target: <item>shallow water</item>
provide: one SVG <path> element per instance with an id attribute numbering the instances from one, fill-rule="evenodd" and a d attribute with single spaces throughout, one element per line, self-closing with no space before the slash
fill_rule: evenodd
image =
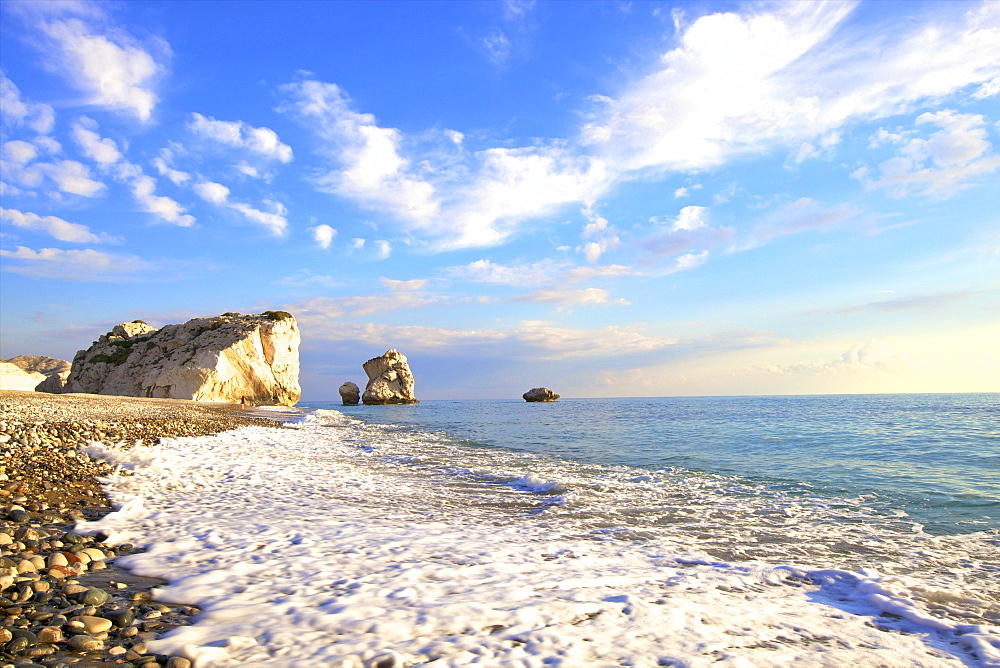
<path id="1" fill-rule="evenodd" d="M 182 652 L 206 665 L 525 665 L 743 665 L 1000 666 L 1000 532 L 997 528 L 997 394 L 927 396 L 581 400 L 529 405 L 522 402 L 426 402 L 415 406 L 313 408 L 284 430 L 250 428 L 206 438 L 169 440 L 159 447 L 120 451 L 95 445 L 90 451 L 131 471 L 108 480 L 107 488 L 121 510 L 87 529 L 114 531 L 116 539 L 151 544 L 150 551 L 126 559 L 130 569 L 172 580 L 159 597 L 203 606 L 197 624 L 154 643 L 154 649 Z"/>

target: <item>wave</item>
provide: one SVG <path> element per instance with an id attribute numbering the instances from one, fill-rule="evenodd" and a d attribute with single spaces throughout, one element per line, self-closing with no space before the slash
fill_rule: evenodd
<path id="1" fill-rule="evenodd" d="M 1000 665 L 998 534 L 986 532 L 944 537 L 929 536 L 907 518 L 873 508 L 878 498 L 826 498 L 805 487 L 773 486 L 670 468 L 650 472 L 628 467 L 591 465 L 495 448 L 461 446 L 443 434 L 367 424 L 334 411 L 317 410 L 280 429 L 245 428 L 210 437 L 169 440 L 125 451 L 97 445 L 88 451 L 123 468 L 104 482 L 119 511 L 79 529 L 110 532 L 112 539 L 148 545 L 148 550 L 120 561 L 140 574 L 170 578 L 157 597 L 202 607 L 197 622 L 149 645 L 153 651 L 179 652 L 207 666 L 378 665 L 501 665 L 706 665 L 718 661 L 754 665 Z"/>

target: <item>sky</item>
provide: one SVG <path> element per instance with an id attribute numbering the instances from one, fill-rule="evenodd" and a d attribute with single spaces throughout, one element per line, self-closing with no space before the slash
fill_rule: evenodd
<path id="1" fill-rule="evenodd" d="M 343 381 L 365 384 L 361 363 L 394 347 L 409 357 L 418 399 L 518 398 L 531 387 L 546 386 L 566 397 L 1000 391 L 1000 2 L 323 2 L 319 1 L 77 2 L 0 2 L 0 356 L 41 355 L 68 360 L 117 323 L 141 318 L 155 327 L 228 312 L 290 311 L 300 323 L 303 401 L 332 400 Z"/>

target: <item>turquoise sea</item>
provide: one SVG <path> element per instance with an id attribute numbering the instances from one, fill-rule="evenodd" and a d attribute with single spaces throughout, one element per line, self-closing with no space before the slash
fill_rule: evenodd
<path id="1" fill-rule="evenodd" d="M 470 448 L 488 448 L 525 452 L 587 464 L 633 467 L 644 470 L 722 476 L 749 489 L 779 490 L 791 496 L 859 500 L 874 512 L 919 524 L 930 534 L 951 534 L 1000 529 L 1000 393 L 981 394 L 920 394 L 590 399 L 563 399 L 550 403 L 528 404 L 522 401 L 429 401 L 407 406 L 342 406 L 338 403 L 314 402 L 306 406 L 334 409 L 366 422 L 434 433 Z"/>
<path id="2" fill-rule="evenodd" d="M 148 644 L 154 652 L 182 654 L 204 666 L 403 666 L 644 667 L 772 666 L 965 667 L 1000 668 L 1000 394 L 609 399 L 566 399 L 540 404 L 511 401 L 431 401 L 405 406 L 354 406 L 317 402 L 294 408 L 260 408 L 259 413 L 284 420 L 283 428 L 258 427 L 128 449 L 94 444 L 87 453 L 116 465 L 105 487 L 118 510 L 83 530 L 107 532 L 109 542 L 131 542 L 147 548 L 118 562 L 138 573 L 168 580 L 156 596 L 200 607 L 196 621 Z"/>

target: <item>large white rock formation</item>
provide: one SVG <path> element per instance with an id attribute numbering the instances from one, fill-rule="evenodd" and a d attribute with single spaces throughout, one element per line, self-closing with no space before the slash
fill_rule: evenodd
<path id="1" fill-rule="evenodd" d="M 225 314 L 217 317 L 201 318 L 155 330 L 141 321 L 120 324 L 90 347 L 75 356 L 66 391 L 111 395 L 184 399 L 202 401 L 244 403 L 255 405 L 294 405 L 300 396 L 298 350 L 301 337 L 295 319 L 289 313 L 269 311 L 261 315 Z"/>
<path id="2" fill-rule="evenodd" d="M 61 393 L 72 366 L 66 361 L 43 356 L 33 356 L 21 355 L 5 360 L 0 360 L 0 363 L 8 363 L 17 367 L 27 375 L 19 374 L 14 370 L 4 366 L 0 372 L 0 389 L 16 389 L 31 390 L 52 393 Z M 33 380 L 37 381 L 33 387 L 26 387 Z M 19 387 L 7 387 L 14 384 Z"/>
<path id="3" fill-rule="evenodd" d="M 363 403 L 367 405 L 420 403 L 416 400 L 414 393 L 414 378 L 408 366 L 406 357 L 394 349 L 390 349 L 382 356 L 368 360 L 362 366 L 369 379 L 362 398 Z"/>
<path id="4" fill-rule="evenodd" d="M 0 364 L 0 389 L 7 390 L 34 391 L 38 385 L 44 382 L 48 378 L 44 374 L 26 371 L 19 366 L 10 362 L 2 361 Z"/>

